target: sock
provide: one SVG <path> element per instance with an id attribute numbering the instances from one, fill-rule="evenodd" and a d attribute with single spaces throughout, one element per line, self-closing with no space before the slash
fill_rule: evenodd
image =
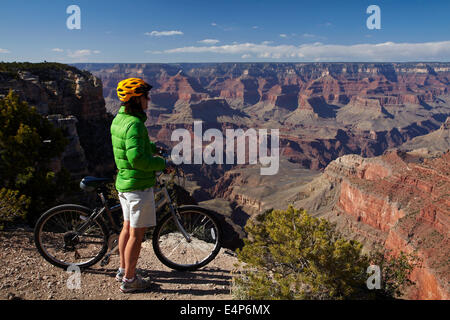
<path id="1" fill-rule="evenodd" d="M 127 282 L 130 283 L 134 281 L 135 279 L 135 277 L 134 277 L 130 279 L 127 279 L 124 275 L 123 280 L 123 282 Z"/>
<path id="2" fill-rule="evenodd" d="M 122 274 L 125 273 L 125 268 L 120 268 L 120 266 L 118 270 L 119 272 L 120 273 Z"/>

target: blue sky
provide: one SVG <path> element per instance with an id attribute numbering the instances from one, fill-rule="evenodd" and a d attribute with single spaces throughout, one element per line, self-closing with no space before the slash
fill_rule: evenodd
<path id="1" fill-rule="evenodd" d="M 45 0 L 2 0 L 0 15 L 0 61 L 55 61 L 67 63 L 85 62 L 169 62 L 312 61 L 450 61 L 450 0 L 324 0 L 320 1 L 250 0 L 168 1 L 158 0 L 112 1 L 96 0 L 85 1 Z M 66 27 L 67 7 L 75 4 L 81 8 L 81 30 L 70 30 Z M 368 5 L 378 5 L 381 10 L 381 30 L 369 30 L 365 23 L 369 16 L 366 12 Z"/>

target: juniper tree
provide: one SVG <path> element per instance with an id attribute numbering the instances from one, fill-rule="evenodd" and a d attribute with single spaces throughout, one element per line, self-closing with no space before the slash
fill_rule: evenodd
<path id="1" fill-rule="evenodd" d="M 413 268 L 404 254 L 398 259 L 384 260 L 383 266 L 390 266 L 383 277 L 390 285 L 378 291 L 368 289 L 366 283 L 368 276 L 366 272 L 369 264 L 381 262 L 383 255 L 365 254 L 363 250 L 363 245 L 357 241 L 345 239 L 336 229 L 335 225 L 326 220 L 313 217 L 304 210 L 289 206 L 287 210 L 268 210 L 257 218 L 249 221 L 245 228 L 248 234 L 248 238 L 244 240 L 244 247 L 238 251 L 238 259 L 246 264 L 243 273 L 235 278 L 234 294 L 236 298 L 251 299 L 369 299 L 381 297 L 390 298 L 400 293 L 402 287 L 413 283 L 406 280 Z M 396 273 L 392 273 L 392 266 L 399 268 Z"/>
<path id="2" fill-rule="evenodd" d="M 53 172 L 49 165 L 51 160 L 61 155 L 67 143 L 62 131 L 54 126 L 44 117 L 38 113 L 34 107 L 30 107 L 27 102 L 20 101 L 19 96 L 11 90 L 5 98 L 0 99 L 0 187 L 11 192 L 18 192 L 17 197 L 24 195 L 30 199 L 29 206 L 30 215 L 27 217 L 32 221 L 38 213 L 47 207 L 62 193 L 66 190 L 70 177 L 65 169 L 57 173 Z"/>

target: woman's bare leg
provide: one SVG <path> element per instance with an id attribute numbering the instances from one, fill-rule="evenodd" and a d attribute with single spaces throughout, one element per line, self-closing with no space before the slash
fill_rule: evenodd
<path id="1" fill-rule="evenodd" d="M 134 228 L 130 227 L 129 237 L 125 247 L 124 253 L 125 269 L 125 276 L 127 279 L 131 279 L 135 277 L 136 267 L 140 252 L 141 248 L 142 240 L 146 232 L 147 228 Z"/>
<path id="2" fill-rule="evenodd" d="M 124 221 L 123 223 L 123 227 L 119 237 L 119 246 L 120 264 L 120 268 L 121 268 L 125 269 L 126 265 L 125 260 L 125 249 L 129 238 L 130 230 L 130 222 L 128 221 Z"/>

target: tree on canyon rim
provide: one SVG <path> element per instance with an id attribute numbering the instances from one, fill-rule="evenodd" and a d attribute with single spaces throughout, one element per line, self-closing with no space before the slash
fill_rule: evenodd
<path id="1" fill-rule="evenodd" d="M 345 239 L 336 229 L 335 225 L 326 220 L 312 217 L 304 210 L 289 206 L 287 210 L 268 210 L 254 220 L 249 220 L 245 228 L 248 233 L 248 238 L 244 240 L 244 247 L 238 251 L 238 259 L 245 264 L 244 272 L 234 278 L 233 294 L 235 298 L 243 299 L 391 299 L 399 296 L 406 287 L 413 284 L 408 277 L 418 262 L 413 254 L 409 255 L 402 253 L 396 257 L 387 257 L 378 251 L 368 254 L 363 253 L 363 245 L 357 241 Z M 380 266 L 381 272 L 382 286 L 380 290 L 369 290 L 367 286 L 368 273 L 367 268 L 374 264 Z"/>
<path id="2" fill-rule="evenodd" d="M 51 206 L 59 195 L 68 190 L 70 174 L 64 169 L 57 173 L 53 172 L 49 166 L 51 160 L 60 156 L 68 142 L 61 129 L 55 127 L 44 117 L 37 112 L 35 107 L 30 107 L 27 102 L 21 101 L 16 93 L 10 90 L 7 96 L 0 100 L 0 194 L 9 196 L 2 199 L 0 203 L 0 220 L 6 221 L 13 220 L 17 216 L 23 217 L 27 212 L 27 220 L 32 223 L 42 211 Z"/>

